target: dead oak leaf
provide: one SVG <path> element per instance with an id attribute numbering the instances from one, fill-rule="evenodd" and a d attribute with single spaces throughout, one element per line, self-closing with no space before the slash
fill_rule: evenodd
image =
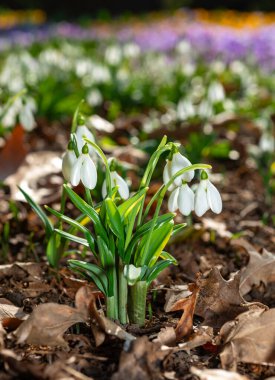
<path id="1" fill-rule="evenodd" d="M 67 345 L 63 337 L 63 335 L 68 328 L 77 323 L 82 322 L 87 322 L 89 318 L 89 306 L 93 298 L 93 294 L 88 287 L 82 287 L 77 291 L 75 302 L 77 308 L 70 307 L 70 306 L 51 303 L 41 304 L 37 306 L 27 320 L 22 323 L 14 333 L 17 339 L 18 343 L 25 343 L 38 345 L 57 346 L 55 345 L 63 346 Z"/>
<path id="2" fill-rule="evenodd" d="M 26 343 L 35 345 L 60 346 L 65 346 L 67 345 L 63 337 L 63 335 L 68 328 L 77 323 L 86 321 L 82 313 L 75 309 L 66 305 L 61 305 L 52 303 L 38 305 L 34 310 L 28 319 L 20 325 L 18 329 L 14 333 L 17 339 L 18 343 Z"/>
<path id="3" fill-rule="evenodd" d="M 233 319 L 238 315 L 248 310 L 249 305 L 241 296 L 239 291 L 240 277 L 240 273 L 235 274 L 234 278 L 227 281 L 223 279 L 217 267 L 214 267 L 210 272 L 207 278 L 200 278 L 197 280 L 197 284 L 200 288 L 195 310 L 195 314 L 204 318 L 204 325 L 210 326 L 214 328 L 219 328 L 226 322 Z"/>
<path id="4" fill-rule="evenodd" d="M 250 257 L 248 266 L 241 272 L 240 292 L 243 295 L 247 294 L 253 287 L 259 285 L 262 281 L 265 285 L 268 283 L 275 282 L 275 255 L 268 251 L 264 249 L 262 255 L 255 251 L 248 251 Z"/>
<path id="5" fill-rule="evenodd" d="M 275 365 L 275 308 L 266 311 L 258 308 L 259 309 L 253 309 L 241 314 L 233 321 L 227 322 L 220 330 L 219 342 L 225 345 L 220 356 L 223 369 L 236 370 L 237 362 L 251 363 L 265 365 Z"/>

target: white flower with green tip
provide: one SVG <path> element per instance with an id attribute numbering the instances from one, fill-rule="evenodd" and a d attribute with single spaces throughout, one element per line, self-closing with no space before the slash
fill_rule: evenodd
<path id="1" fill-rule="evenodd" d="M 118 192 L 121 198 L 124 199 L 128 199 L 129 197 L 129 189 L 127 184 L 125 180 L 115 171 L 111 171 L 110 173 L 111 177 L 111 184 L 112 188 L 118 186 Z M 105 198 L 107 194 L 106 179 L 103 183 L 102 188 L 102 197 Z"/>
<path id="2" fill-rule="evenodd" d="M 168 202 L 168 208 L 170 212 L 174 212 L 179 209 L 180 213 L 186 216 L 190 214 L 194 209 L 194 201 L 195 197 L 194 193 L 188 185 L 187 183 L 184 183 L 180 186 L 173 190 L 169 197 Z"/>
<path id="3" fill-rule="evenodd" d="M 222 211 L 222 200 L 219 192 L 215 186 L 211 183 L 206 172 L 202 171 L 200 184 L 198 186 L 195 196 L 195 213 L 200 217 L 207 211 L 210 209 L 215 213 L 218 214 Z"/>
<path id="4" fill-rule="evenodd" d="M 173 175 L 174 175 L 180 170 L 192 165 L 190 161 L 185 157 L 178 152 L 174 154 L 173 155 L 172 160 L 167 160 L 167 162 L 165 166 L 163 174 L 163 178 L 164 184 L 167 184 Z M 191 170 L 179 176 L 175 179 L 173 183 L 168 189 L 169 191 L 173 190 L 175 186 L 179 187 L 182 183 L 182 181 L 189 182 L 193 179 L 194 175 L 194 170 Z"/>
<path id="5" fill-rule="evenodd" d="M 80 155 L 77 159 L 72 168 L 71 173 L 70 181 L 73 186 L 77 186 L 81 181 L 85 187 L 91 190 L 95 188 L 97 181 L 97 172 L 96 167 L 94 163 L 89 154 L 89 147 L 85 144 Z"/>

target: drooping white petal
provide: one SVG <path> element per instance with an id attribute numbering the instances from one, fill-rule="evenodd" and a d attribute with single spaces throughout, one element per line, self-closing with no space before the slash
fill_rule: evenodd
<path id="1" fill-rule="evenodd" d="M 208 202 L 207 195 L 207 181 L 209 180 L 201 180 L 200 184 L 198 186 L 195 196 L 195 205 L 194 209 L 197 216 L 201 217 L 209 208 L 210 207 Z"/>
<path id="2" fill-rule="evenodd" d="M 107 190 L 106 181 L 105 179 L 102 185 L 102 198 L 104 199 L 106 197 L 107 193 Z"/>
<path id="3" fill-rule="evenodd" d="M 73 166 L 76 162 L 77 159 L 74 152 L 75 151 L 69 150 L 68 149 L 63 157 L 62 164 L 62 172 L 64 177 L 66 181 L 70 182 L 71 180 L 71 175 Z"/>
<path id="4" fill-rule="evenodd" d="M 215 186 L 208 180 L 207 191 L 207 197 L 210 208 L 214 213 L 219 214 L 222 210 L 222 200 L 219 192 Z"/>
<path id="5" fill-rule="evenodd" d="M 117 172 L 113 171 L 112 173 L 111 171 L 112 182 L 114 182 L 114 186 L 119 186 L 118 191 L 122 199 L 128 199 L 129 197 L 129 190 L 128 186 L 126 182 Z M 112 184 L 113 186 L 113 183 Z"/>
<path id="6" fill-rule="evenodd" d="M 181 213 L 186 216 L 190 214 L 194 209 L 195 194 L 187 184 L 185 184 L 181 186 L 179 190 L 178 202 L 178 206 Z"/>
<path id="7" fill-rule="evenodd" d="M 30 131 L 36 126 L 36 123 L 33 115 L 32 110 L 28 103 L 25 105 L 24 105 L 19 114 L 19 118 L 20 122 L 24 128 L 25 130 Z"/>
<path id="8" fill-rule="evenodd" d="M 84 157 L 81 169 L 81 180 L 84 186 L 90 190 L 95 188 L 97 181 L 97 172 L 96 167 L 93 161 L 88 154 L 84 154 Z"/>
<path id="9" fill-rule="evenodd" d="M 92 141 L 92 142 L 96 142 L 95 141 L 93 134 L 90 131 L 85 125 L 82 125 L 77 127 L 76 134 L 77 146 L 80 154 L 83 146 L 84 146 L 85 142 L 83 139 L 85 137 Z M 90 145 L 89 148 L 89 153 L 91 154 L 94 150 Z"/>
<path id="10" fill-rule="evenodd" d="M 173 156 L 171 168 L 171 174 L 173 175 L 177 173 L 180 170 L 193 164 L 189 161 L 186 157 L 182 156 L 179 152 L 173 155 Z M 193 170 L 187 172 L 180 176 L 175 179 L 174 183 L 178 186 L 180 186 L 182 182 L 182 180 L 189 182 L 193 179 L 194 175 L 194 171 Z"/>
<path id="11" fill-rule="evenodd" d="M 170 212 L 175 212 L 178 208 L 178 199 L 179 189 L 178 187 L 174 190 L 173 190 L 169 197 L 168 202 L 168 208 Z"/>
<path id="12" fill-rule="evenodd" d="M 163 175 L 163 181 L 165 185 L 168 183 L 172 176 L 171 171 L 171 166 L 172 162 L 169 160 L 168 160 L 164 168 Z M 172 191 L 174 188 L 174 184 L 171 184 L 168 189 L 168 191 Z"/>
<path id="13" fill-rule="evenodd" d="M 84 157 L 84 156 L 82 153 L 77 159 L 72 168 L 71 172 L 71 176 L 70 181 L 73 186 L 77 186 L 79 184 L 81 175 L 81 169 Z"/>

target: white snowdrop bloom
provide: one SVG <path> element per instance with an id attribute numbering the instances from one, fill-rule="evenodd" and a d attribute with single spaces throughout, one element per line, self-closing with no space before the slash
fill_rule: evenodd
<path id="1" fill-rule="evenodd" d="M 113 65 L 118 65 L 120 62 L 122 58 L 122 52 L 121 48 L 117 45 L 113 45 L 108 47 L 105 52 L 105 58 L 108 64 Z"/>
<path id="2" fill-rule="evenodd" d="M 259 143 L 259 147 L 262 153 L 263 152 L 267 152 L 274 153 L 275 149 L 275 140 L 273 136 L 267 132 L 264 132 L 261 137 Z"/>
<path id="3" fill-rule="evenodd" d="M 170 212 L 175 212 L 178 208 L 182 214 L 186 216 L 190 214 L 194 209 L 194 201 L 195 197 L 194 193 L 188 185 L 187 183 L 183 183 L 181 186 L 172 191 L 168 201 L 168 208 Z"/>
<path id="4" fill-rule="evenodd" d="M 77 146 L 80 153 L 82 149 L 85 144 L 84 137 L 85 137 L 93 142 L 95 142 L 94 136 L 93 135 L 91 131 L 84 125 L 80 125 L 82 126 L 78 126 L 76 130 L 76 136 Z M 94 149 L 89 144 L 88 149 L 89 147 L 89 152 L 90 154 L 94 153 Z"/>
<path id="5" fill-rule="evenodd" d="M 95 188 L 97 181 L 97 172 L 96 167 L 88 152 L 88 147 L 89 146 L 85 145 L 80 155 L 77 159 L 72 168 L 71 173 L 70 181 L 73 186 L 77 186 L 79 183 L 81 181 L 85 187 L 91 190 Z"/>
<path id="6" fill-rule="evenodd" d="M 203 118 L 207 118 L 207 119 L 213 116 L 213 111 L 211 103 L 206 99 L 205 99 L 203 100 L 202 100 L 198 107 L 198 115 Z"/>
<path id="7" fill-rule="evenodd" d="M 127 278 L 129 286 L 130 285 L 134 285 L 139 278 L 141 273 L 141 267 L 136 267 L 132 264 L 128 264 L 130 265 L 125 265 L 124 270 L 124 276 Z"/>
<path id="8" fill-rule="evenodd" d="M 123 53 L 126 58 L 133 58 L 137 57 L 140 53 L 140 48 L 137 44 L 133 43 L 128 43 L 124 45 L 123 49 Z"/>
<path id="9" fill-rule="evenodd" d="M 31 103 L 27 102 L 27 103 L 23 105 L 19 113 L 19 120 L 25 130 L 30 131 L 36 126 L 36 123 L 33 114 L 34 109 Z"/>
<path id="10" fill-rule="evenodd" d="M 208 90 L 208 98 L 211 103 L 214 103 L 222 101 L 225 99 L 225 94 L 224 89 L 221 83 L 220 83 L 216 81 L 210 84 Z"/>
<path id="11" fill-rule="evenodd" d="M 200 217 L 207 211 L 210 209 L 215 213 L 218 214 L 222 211 L 222 200 L 219 192 L 215 186 L 209 180 L 206 172 L 202 172 L 200 184 L 198 185 L 195 196 L 195 213 Z"/>
<path id="12" fill-rule="evenodd" d="M 185 157 L 178 152 L 174 154 L 172 160 L 167 160 L 167 162 L 165 166 L 163 174 L 163 178 L 164 184 L 167 184 L 173 175 L 174 175 L 180 170 L 184 168 L 192 165 L 190 161 Z M 179 176 L 175 179 L 173 183 L 168 189 L 170 192 L 174 187 L 175 186 L 181 186 L 183 180 L 184 181 L 189 182 L 193 179 L 194 175 L 194 170 L 191 170 Z"/>
<path id="13" fill-rule="evenodd" d="M 110 176 L 111 174 L 111 186 L 114 187 L 118 186 L 118 192 L 122 199 L 128 199 L 129 197 L 129 189 L 127 184 L 125 180 L 115 171 L 111 171 Z M 107 190 L 106 181 L 105 179 L 102 186 L 102 194 L 103 198 L 105 198 L 107 194 Z"/>
<path id="14" fill-rule="evenodd" d="M 196 115 L 196 111 L 194 106 L 190 100 L 186 99 L 183 100 L 182 100 L 178 103 L 177 110 L 178 118 L 183 121 L 193 117 Z"/>
<path id="15" fill-rule="evenodd" d="M 71 182 L 71 178 L 72 172 L 73 167 L 77 160 L 77 158 L 75 154 L 73 149 L 70 149 L 70 145 L 63 156 L 62 165 L 62 172 L 64 177 L 66 181 Z"/>

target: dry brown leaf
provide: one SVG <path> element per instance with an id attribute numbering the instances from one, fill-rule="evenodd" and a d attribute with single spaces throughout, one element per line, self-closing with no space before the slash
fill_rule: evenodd
<path id="1" fill-rule="evenodd" d="M 200 380 L 250 380 L 245 376 L 243 376 L 235 372 L 231 372 L 220 369 L 201 369 L 203 370 L 193 367 L 191 367 L 190 372 L 195 375 L 199 377 Z"/>
<path id="2" fill-rule="evenodd" d="M 19 186 L 39 204 L 47 204 L 59 199 L 61 186 L 64 180 L 58 175 L 61 171 L 61 163 L 62 165 L 61 154 L 55 152 L 45 151 L 40 151 L 38 152 L 29 153 L 22 164 L 15 173 L 9 176 L 5 181 L 6 184 L 10 186 L 12 199 L 21 201 L 25 201 L 24 197 L 17 187 Z"/>
<path id="3" fill-rule="evenodd" d="M 40 363 L 31 362 L 27 360 L 22 359 L 19 355 L 16 355 L 14 351 L 7 349 L 3 349 L 0 353 L 1 361 L 5 366 L 5 370 L 12 378 L 23 379 L 30 379 L 51 380 L 44 376 L 44 364 Z"/>
<path id="4" fill-rule="evenodd" d="M 131 341 L 136 339 L 135 337 L 124 330 L 118 325 L 116 323 L 109 319 L 104 316 L 103 312 L 97 310 L 95 301 L 94 297 L 92 301 L 90 304 L 90 308 L 91 314 L 97 324 L 97 328 L 93 328 L 93 332 L 95 337 L 96 343 L 96 345 L 100 345 L 104 340 L 102 334 L 102 332 L 106 333 L 106 334 L 115 336 L 122 340 Z M 101 335 L 100 332 L 100 328 L 101 330 Z"/>
<path id="5" fill-rule="evenodd" d="M 17 339 L 18 343 L 25 343 L 37 345 L 60 346 L 65 346 L 67 345 L 63 337 L 63 335 L 68 328 L 77 323 L 82 322 L 86 322 L 86 320 L 82 313 L 75 309 L 66 305 L 61 305 L 52 303 L 38 305 L 34 310 L 28 319 L 20 325 L 18 329 L 14 333 Z"/>
<path id="6" fill-rule="evenodd" d="M 173 327 L 169 326 L 169 327 L 162 328 L 158 334 L 156 339 L 153 340 L 154 343 L 159 343 L 162 345 L 166 346 L 171 347 L 175 346 L 176 342 L 176 335 L 175 330 Z"/>
<path id="7" fill-rule="evenodd" d="M 92 288 L 88 286 L 83 286 L 76 292 L 75 302 L 76 308 L 71 307 L 66 305 L 62 305 L 53 303 L 49 303 L 38 305 L 27 320 L 22 323 L 14 333 L 17 338 L 18 343 L 25 343 L 37 345 L 60 346 L 65 346 L 67 345 L 63 337 L 63 335 L 68 328 L 77 323 L 82 322 L 88 322 L 93 317 L 95 321 L 102 331 L 110 335 L 114 335 L 121 339 L 130 340 L 136 339 L 130 334 L 129 334 L 112 321 L 99 314 L 95 305 L 95 296 Z"/>
<path id="8" fill-rule="evenodd" d="M 275 365 L 275 309 L 272 309 L 265 311 L 263 309 L 255 308 L 239 315 L 236 319 L 225 324 L 221 329 L 218 343 L 224 344 L 224 348 L 220 356 L 223 369 L 236 370 L 237 362 L 251 363 L 265 365 Z"/>
<path id="9" fill-rule="evenodd" d="M 192 290 L 192 293 L 188 298 L 186 298 L 179 300 L 175 303 L 171 309 L 171 311 L 174 311 L 183 310 L 183 313 L 181 318 L 177 325 L 175 332 L 177 341 L 179 341 L 183 338 L 191 333 L 193 328 L 193 317 L 196 304 L 197 296 L 199 291 L 199 287 L 193 284 L 192 289 L 190 286 L 190 290 Z"/>
<path id="10" fill-rule="evenodd" d="M 167 292 L 165 296 L 165 300 L 166 300 L 164 307 L 164 311 L 166 312 L 170 312 L 173 307 L 176 303 L 178 301 L 182 299 L 186 298 L 192 294 L 192 293 L 189 289 L 188 285 L 176 285 L 178 286 L 171 287 Z"/>
<path id="11" fill-rule="evenodd" d="M 242 297 L 239 291 L 240 275 L 239 271 L 234 277 L 234 278 L 227 281 L 223 279 L 217 267 L 214 267 L 209 274 L 207 278 L 203 279 L 203 278 L 198 279 L 197 284 L 200 289 L 195 310 L 195 314 L 196 314 L 204 318 L 204 325 L 210 326 L 214 328 L 219 328 L 226 322 L 233 319 L 238 315 L 248 310 L 249 304 Z"/>
<path id="12" fill-rule="evenodd" d="M 178 350 L 184 350 L 188 352 L 192 349 L 202 346 L 208 343 L 214 344 L 213 343 L 214 337 L 213 328 L 212 328 L 208 326 L 198 326 L 200 327 L 196 327 L 194 333 L 189 337 L 187 341 L 178 345 Z"/>
<path id="13" fill-rule="evenodd" d="M 253 286 L 258 286 L 261 282 L 265 284 L 270 283 L 275 281 L 275 255 L 268 251 L 264 249 L 263 250 L 262 254 L 258 253 L 256 249 L 250 244 L 243 239 L 240 239 L 236 241 L 232 241 L 232 245 L 241 247 L 245 249 L 249 256 L 249 262 L 246 268 L 243 269 L 241 273 L 240 289 L 240 293 L 243 295 L 247 294 L 251 290 Z"/>
<path id="14" fill-rule="evenodd" d="M 123 379 L 136 380 L 162 380 L 163 377 L 160 371 L 160 367 L 159 363 L 168 355 L 170 351 L 162 351 L 159 344 L 154 343 L 150 342 L 146 336 L 136 339 L 131 345 L 129 352 L 123 351 L 120 358 L 119 367 L 118 371 L 112 376 L 112 380 L 119 380 Z"/>
<path id="15" fill-rule="evenodd" d="M 81 287 L 76 294 L 75 308 L 69 306 L 52 303 L 41 304 L 35 309 L 27 320 L 22 323 L 14 333 L 17 339 L 18 343 L 25 343 L 39 345 L 58 346 L 65 346 L 67 345 L 63 337 L 63 335 L 68 328 L 77 323 L 82 322 L 87 322 L 89 318 L 89 305 L 93 298 L 93 294 L 89 291 L 88 287 Z"/>
<path id="16" fill-rule="evenodd" d="M 23 161 L 27 153 L 24 143 L 24 129 L 18 124 L 13 130 L 11 136 L 7 141 L 4 147 L 0 152 L 0 160 L 1 164 L 0 179 L 2 181 L 7 177 L 15 172 L 20 165 Z"/>

